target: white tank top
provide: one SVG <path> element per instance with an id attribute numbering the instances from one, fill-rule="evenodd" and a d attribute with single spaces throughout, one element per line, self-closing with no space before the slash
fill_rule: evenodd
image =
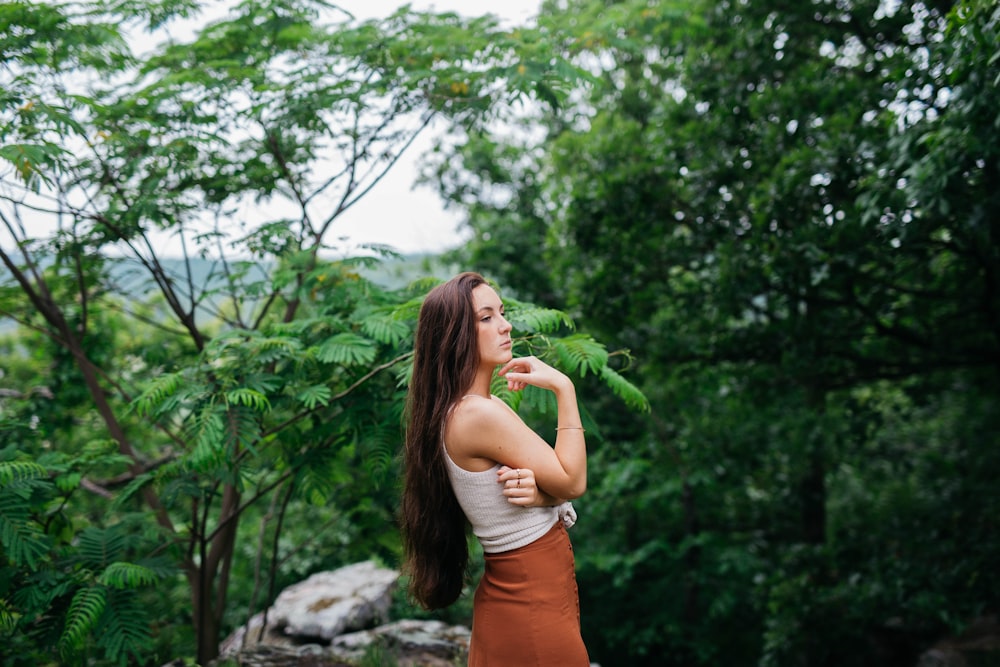
<path id="1" fill-rule="evenodd" d="M 502 485 L 497 480 L 497 471 L 502 466 L 498 463 L 486 471 L 474 472 L 463 469 L 452 460 L 441 438 L 450 481 L 458 501 L 485 553 L 497 553 L 512 550 L 531 543 L 546 534 L 560 517 L 558 507 L 523 507 L 511 504 L 502 493 Z"/>

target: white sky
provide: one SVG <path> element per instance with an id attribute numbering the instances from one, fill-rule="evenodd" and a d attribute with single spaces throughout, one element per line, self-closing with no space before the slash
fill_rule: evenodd
<path id="1" fill-rule="evenodd" d="M 415 163 L 421 154 L 430 147 L 430 135 L 421 136 L 388 175 L 364 198 L 337 220 L 336 236 L 347 236 L 355 243 L 384 243 L 401 252 L 436 252 L 460 244 L 462 237 L 457 228 L 461 221 L 460 212 L 453 210 L 445 211 L 438 195 L 430 186 L 413 187 L 417 172 Z M 414 0 L 409 3 L 414 10 L 452 11 L 470 16 L 491 13 L 516 24 L 523 24 L 536 15 L 542 0 L 503 0 L 499 2 L 486 2 L 482 0 Z M 340 5 L 359 19 L 385 17 L 404 3 L 396 0 L 341 0 Z"/>
<path id="2" fill-rule="evenodd" d="M 337 219 L 331 238 L 345 238 L 348 246 L 372 243 L 385 244 L 402 253 L 437 252 L 460 244 L 463 238 L 458 229 L 461 219 L 460 211 L 445 211 L 442 202 L 431 186 L 414 187 L 418 171 L 416 164 L 422 153 L 431 146 L 430 127 L 373 190 Z M 523 25 L 537 15 L 541 0 L 505 0 L 496 3 L 479 0 L 413 0 L 409 3 L 414 10 L 451 11 L 471 16 L 491 13 L 510 23 Z M 405 3 L 401 0 L 341 0 L 339 5 L 360 20 L 387 16 Z M 173 237 L 154 237 L 154 243 L 164 255 L 181 254 L 179 242 Z M 32 220 L 29 225 L 33 234 L 45 233 L 39 228 L 54 227 L 55 223 Z M 171 30 L 175 38 L 180 36 L 178 30 Z M 8 243 L 10 238 L 0 238 L 0 243 Z"/>

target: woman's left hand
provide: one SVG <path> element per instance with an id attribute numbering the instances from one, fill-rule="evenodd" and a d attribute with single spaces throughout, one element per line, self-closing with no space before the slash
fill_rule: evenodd
<path id="1" fill-rule="evenodd" d="M 498 472 L 497 482 L 503 484 L 503 493 L 511 504 L 527 507 L 544 505 L 544 494 L 537 487 L 533 471 L 525 468 L 514 469 L 507 466 L 501 466 Z"/>

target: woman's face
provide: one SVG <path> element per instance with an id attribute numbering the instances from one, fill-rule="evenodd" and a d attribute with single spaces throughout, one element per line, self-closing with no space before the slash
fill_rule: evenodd
<path id="1" fill-rule="evenodd" d="M 481 284 L 472 290 L 473 305 L 477 321 L 478 343 L 481 364 L 493 367 L 508 362 L 512 357 L 511 324 L 504 318 L 504 308 L 501 300 L 494 290 L 487 284 Z"/>

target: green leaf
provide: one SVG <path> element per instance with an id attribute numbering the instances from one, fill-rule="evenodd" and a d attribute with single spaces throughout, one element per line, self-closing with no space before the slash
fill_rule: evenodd
<path id="1" fill-rule="evenodd" d="M 397 345 L 406 339 L 411 333 L 410 327 L 406 322 L 394 317 L 392 313 L 380 312 L 362 319 L 361 330 L 373 339 L 381 343 Z"/>
<path id="2" fill-rule="evenodd" d="M 144 660 L 139 659 L 148 652 L 151 641 L 149 615 L 134 591 L 126 590 L 109 590 L 107 610 L 97 630 L 97 644 L 105 649 L 110 659 L 120 665 L 143 664 Z"/>
<path id="3" fill-rule="evenodd" d="M 55 478 L 55 484 L 58 489 L 63 492 L 70 492 L 78 488 L 83 477 L 81 473 L 77 472 L 72 472 L 66 474 L 60 475 Z"/>
<path id="4" fill-rule="evenodd" d="M 397 457 L 402 437 L 399 420 L 388 419 L 363 430 L 359 447 L 359 452 L 363 455 L 366 468 L 372 474 L 378 476 L 383 475 L 392 470 Z"/>
<path id="5" fill-rule="evenodd" d="M 38 524 L 31 519 L 27 501 L 18 494 L 10 493 L 0 493 L 0 541 L 7 556 L 13 563 L 34 569 L 50 549 L 50 540 Z"/>
<path id="6" fill-rule="evenodd" d="M 649 412 L 650 406 L 648 399 L 638 388 L 614 370 L 608 366 L 602 366 L 598 373 L 600 377 L 612 390 L 619 398 L 623 399 L 630 408 L 643 412 Z"/>
<path id="7" fill-rule="evenodd" d="M 137 476 L 126 485 L 114 500 L 114 506 L 119 509 L 125 506 L 128 500 L 130 499 L 144 487 L 155 479 L 153 475 L 148 473 L 144 473 Z"/>
<path id="8" fill-rule="evenodd" d="M 507 318 L 516 332 L 545 333 L 555 332 L 563 327 L 574 329 L 574 324 L 571 318 L 565 313 L 558 310 L 511 302 L 507 314 Z"/>
<path id="9" fill-rule="evenodd" d="M 267 397 L 260 392 L 249 388 L 239 388 L 225 392 L 225 397 L 228 403 L 232 405 L 241 405 L 250 407 L 260 412 L 265 412 L 271 409 L 270 403 Z"/>
<path id="10" fill-rule="evenodd" d="M 320 345 L 316 353 L 317 358 L 322 362 L 339 364 L 345 366 L 370 364 L 375 360 L 376 348 L 372 341 L 359 335 L 347 332 L 337 334 L 329 338 Z"/>
<path id="11" fill-rule="evenodd" d="M 220 465 L 224 457 L 224 444 L 226 431 L 224 414 L 222 410 L 213 406 L 205 406 L 197 415 L 190 427 L 190 436 L 193 440 L 195 445 L 194 450 L 189 457 L 190 464 L 197 470 L 208 470 Z"/>
<path id="12" fill-rule="evenodd" d="M 164 374 L 154 379 L 151 384 L 130 404 L 138 414 L 147 416 L 161 412 L 161 405 L 166 398 L 176 393 L 184 380 L 184 376 L 181 372 Z"/>
<path id="13" fill-rule="evenodd" d="M 48 476 L 48 472 L 43 466 L 31 461 L 4 461 L 0 463 L 0 488 L 13 482 L 30 480 L 35 479 L 43 479 Z"/>
<path id="14" fill-rule="evenodd" d="M 85 567 L 91 570 L 102 570 L 112 563 L 125 553 L 131 539 L 123 527 L 119 524 L 114 526 L 103 528 L 91 526 L 86 528 L 80 532 L 77 538 L 76 560 Z"/>
<path id="15" fill-rule="evenodd" d="M 64 628 L 59 640 L 59 653 L 67 661 L 75 654 L 82 650 L 85 644 L 87 636 L 94 630 L 106 606 L 106 589 L 101 586 L 88 586 L 77 591 L 73 598 L 66 616 Z"/>
<path id="16" fill-rule="evenodd" d="M 0 159 L 4 159 L 13 165 L 18 176 L 31 188 L 36 191 L 40 188 L 41 182 L 50 185 L 52 181 L 39 167 L 53 161 L 65 150 L 49 145 L 11 144 L 13 145 L 0 146 Z"/>
<path id="17" fill-rule="evenodd" d="M 10 605 L 6 599 L 0 599 L 0 632 L 5 633 L 12 633 L 15 629 L 18 615 L 15 609 Z"/>
<path id="18" fill-rule="evenodd" d="M 585 376 L 588 371 L 596 373 L 607 365 L 608 353 L 605 347 L 588 335 L 578 334 L 573 336 L 555 340 L 554 345 L 555 351 L 560 361 L 571 370 Z"/>
<path id="19" fill-rule="evenodd" d="M 326 406 L 329 403 L 332 393 L 329 387 L 321 384 L 309 387 L 299 393 L 295 398 L 303 403 L 308 409 L 312 410 L 318 405 Z"/>
<path id="20" fill-rule="evenodd" d="M 152 570 L 140 565 L 118 561 L 110 564 L 98 577 L 98 582 L 111 588 L 120 589 L 133 589 L 154 584 L 158 578 Z"/>

